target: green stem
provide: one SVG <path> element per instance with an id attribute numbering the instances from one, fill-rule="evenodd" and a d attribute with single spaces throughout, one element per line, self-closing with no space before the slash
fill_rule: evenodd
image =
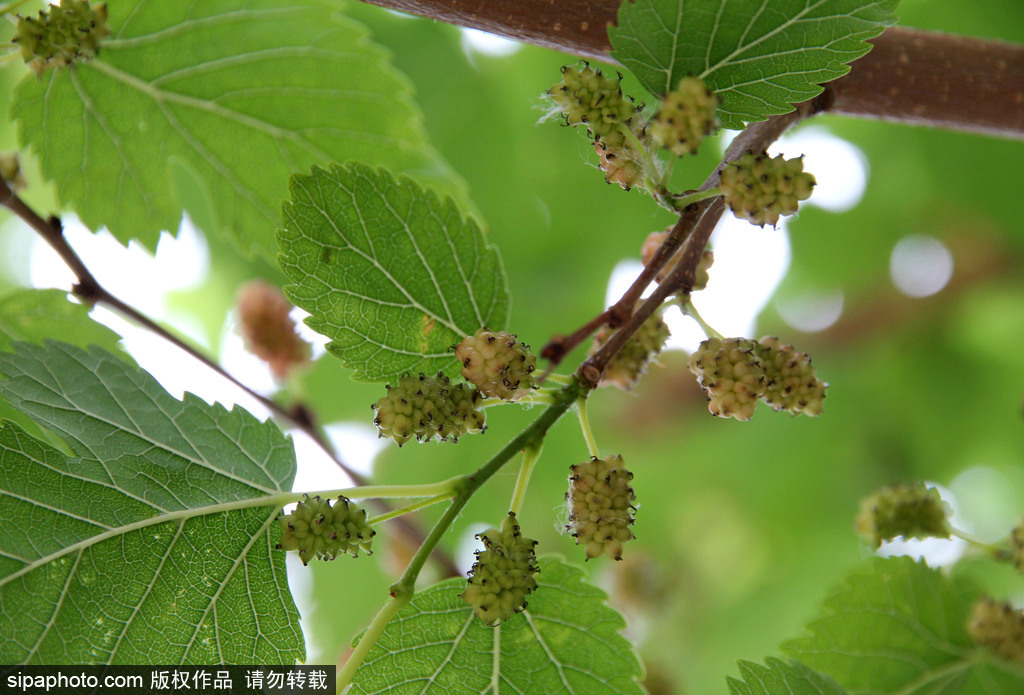
<path id="1" fill-rule="evenodd" d="M 321 497 L 343 495 L 351 499 L 364 499 L 373 498 L 380 499 L 403 498 L 419 498 L 439 496 L 452 496 L 461 488 L 468 476 L 460 475 L 436 483 L 405 485 L 390 485 L 362 486 L 342 489 L 326 493 L 320 493 Z"/>
<path id="2" fill-rule="evenodd" d="M 990 543 L 983 541 L 972 535 L 954 527 L 951 530 L 951 536 L 958 538 L 965 541 L 976 550 L 983 554 L 988 555 L 999 561 L 1015 561 L 1013 554 L 1008 551 L 1006 547 L 998 543 Z"/>
<path id="3" fill-rule="evenodd" d="M 587 410 L 587 399 L 580 399 L 576 405 L 576 409 L 581 429 L 589 451 L 591 455 L 596 458 L 600 458 L 599 450 L 591 427 L 589 421 Z"/>
<path id="4" fill-rule="evenodd" d="M 411 593 L 406 594 L 392 595 L 391 599 L 383 606 L 373 619 L 344 665 L 339 671 L 336 681 L 336 692 L 341 693 L 350 682 L 369 651 L 379 638 L 388 624 L 401 608 L 408 604 L 412 597 Z"/>
<path id="5" fill-rule="evenodd" d="M 520 512 L 525 495 L 532 472 L 541 454 L 542 444 L 528 446 L 523 452 L 523 460 L 517 478 L 510 507 L 510 511 L 518 516 Z"/>
<path id="6" fill-rule="evenodd" d="M 565 385 L 571 383 L 574 378 L 570 375 L 559 374 L 554 372 L 546 374 L 546 379 L 561 385 Z"/>
<path id="7" fill-rule="evenodd" d="M 690 205 L 694 203 L 721 195 L 721 189 L 717 187 L 706 190 L 699 190 L 673 196 L 672 201 L 675 210 L 681 211 Z"/>
<path id="8" fill-rule="evenodd" d="M 465 477 L 452 502 L 430 532 L 397 582 L 390 587 L 391 600 L 374 619 L 360 643 L 350 656 L 337 678 L 337 693 L 347 687 L 375 640 L 379 637 L 387 623 L 399 609 L 410 601 L 415 591 L 415 582 L 430 555 L 476 491 L 521 450 L 540 446 L 547 432 L 586 391 L 586 386 L 575 379 L 557 393 L 554 403 L 546 408 L 534 421 L 475 472 Z"/>
<path id="9" fill-rule="evenodd" d="M 443 501 L 451 499 L 451 493 L 446 493 L 423 499 L 398 508 L 392 509 L 387 512 L 371 518 L 367 522 L 372 526 L 387 521 L 419 510 Z"/>
<path id="10" fill-rule="evenodd" d="M 721 340 L 725 337 L 708 324 L 704 320 L 694 306 L 688 296 L 685 301 L 679 301 L 679 305 L 684 314 L 693 318 L 701 328 L 707 337 Z"/>

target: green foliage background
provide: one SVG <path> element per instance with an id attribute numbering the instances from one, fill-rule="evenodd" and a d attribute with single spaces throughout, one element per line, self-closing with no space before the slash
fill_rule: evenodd
<path id="1" fill-rule="evenodd" d="M 966 470 L 983 467 L 992 474 L 953 486 L 961 506 L 954 523 L 1007 530 L 1024 511 L 1024 366 L 1019 347 L 1024 334 L 1024 230 L 1019 211 L 1024 143 L 827 116 L 814 120 L 863 149 L 871 170 L 861 205 L 839 215 L 808 207 L 790 226 L 793 260 L 780 297 L 841 285 L 846 303 L 841 321 L 821 334 L 802 335 L 785 325 L 770 305 L 758 327 L 813 354 L 819 373 L 831 383 L 824 415 L 815 421 L 760 411 L 749 424 L 711 419 L 680 353 L 665 354 L 662 367 L 633 393 L 599 392 L 591 400 L 591 418 L 603 451 L 621 453 L 634 471 L 639 508 L 635 543 L 621 565 L 596 560 L 585 567 L 592 580 L 609 588 L 647 667 L 651 693 L 724 693 L 724 675 L 738 675 L 736 659 L 763 660 L 814 617 L 827 592 L 868 555 L 851 530 L 859 498 L 882 484 L 922 478 L 949 486 Z M 574 59 L 532 46 L 504 59 L 464 53 L 457 29 L 351 2 L 347 13 L 365 24 L 413 84 L 431 142 L 466 183 L 491 243 L 500 249 L 512 300 L 510 325 L 526 342 L 540 348 L 553 333 L 567 333 L 600 310 L 610 269 L 622 258 L 635 258 L 646 235 L 671 221 L 646 198 L 605 184 L 586 140 L 552 123 L 541 124 L 539 94 L 558 79 L 558 67 Z M 381 603 L 406 551 L 380 538 L 382 551 L 357 562 L 346 559 L 313 567 L 315 614 L 305 616 L 313 637 L 312 663 L 337 660 Z M 379 483 L 429 482 L 470 471 L 536 414 L 504 408 L 491 413 L 487 435 L 444 446 L 389 447 L 375 464 Z M 582 555 L 556 527 L 568 466 L 587 456 L 578 428 L 568 419 L 550 434 L 520 518 L 542 549 L 582 562 Z M 1024 42 L 1024 11 L 1016 0 L 993 0 L 967 5 L 940 0 L 903 0 L 899 12 L 904 25 Z M 934 297 L 913 300 L 898 293 L 888 278 L 888 257 L 899 238 L 916 233 L 936 235 L 953 250 L 956 269 L 951 285 Z M 284 282 L 279 269 L 240 257 L 225 240 L 210 238 L 213 269 L 205 287 L 173 300 L 207 326 L 214 345 L 238 283 L 259 274 Z M 368 421 L 380 387 L 351 381 L 351 374 L 328 355 L 310 373 L 305 388 L 325 421 Z M 496 524 L 507 504 L 515 475 L 511 467 L 474 497 L 446 541 L 450 551 L 480 523 Z M 977 560 L 957 569 L 1001 596 L 1020 592 L 1020 580 Z M 705 146 L 681 173 L 697 184 L 714 165 L 716 148 Z M 34 185 L 27 199 L 42 210 L 55 209 L 53 193 Z M 3 70 L 0 100 L 8 99 L 15 69 Z M 14 147 L 13 133 L 0 131 L 0 147 Z"/>

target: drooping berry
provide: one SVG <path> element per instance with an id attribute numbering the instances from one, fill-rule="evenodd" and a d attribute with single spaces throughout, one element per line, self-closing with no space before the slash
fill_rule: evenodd
<path id="1" fill-rule="evenodd" d="M 415 376 L 409 374 L 403 375 L 396 386 L 387 385 L 387 395 L 380 399 L 372 406 L 375 411 L 374 422 L 378 429 L 380 437 L 390 437 L 400 446 L 412 439 L 423 442 L 433 439 L 455 442 L 462 434 L 479 432 L 485 429 L 485 416 L 477 407 L 481 393 L 467 384 L 453 384 L 443 373 L 439 372 L 435 377 L 428 377 L 422 374 Z"/>
<path id="2" fill-rule="evenodd" d="M 610 78 L 588 64 L 584 64 L 582 69 L 572 66 L 562 67 L 562 81 L 549 89 L 546 94 L 555 105 L 555 113 L 560 113 L 569 125 L 586 125 L 594 139 L 603 143 L 606 148 L 615 151 L 619 150 L 627 139 L 622 129 L 632 128 L 632 120 L 638 109 L 634 102 L 623 95 L 621 88 L 621 77 L 617 79 Z"/>
<path id="3" fill-rule="evenodd" d="M 982 598 L 974 604 L 967 626 L 968 632 L 978 644 L 988 647 L 1002 659 L 1015 662 L 1024 662 L 1024 612 L 1016 609 L 1008 602 L 999 602 L 990 598 Z"/>
<path id="4" fill-rule="evenodd" d="M 594 145 L 599 157 L 599 166 L 605 173 L 606 183 L 618 183 L 622 189 L 629 191 L 633 186 L 643 185 L 643 171 L 641 165 L 631 156 L 632 148 L 624 147 L 617 151 L 608 150 L 601 141 L 595 141 Z"/>
<path id="5" fill-rule="evenodd" d="M 828 384 L 819 379 L 808 354 L 797 352 L 791 345 L 784 345 L 775 337 L 765 337 L 760 340 L 756 348 L 765 370 L 767 382 L 763 399 L 776 410 L 785 410 L 794 414 L 803 414 L 816 417 L 821 414 Z"/>
<path id="6" fill-rule="evenodd" d="M 901 536 L 905 538 L 950 538 L 951 529 L 948 519 L 949 510 L 935 487 L 927 488 L 922 481 L 909 484 L 901 484 L 881 489 L 862 500 L 856 523 L 857 532 L 866 543 L 877 549 L 883 541 L 888 541 Z"/>
<path id="7" fill-rule="evenodd" d="M 484 327 L 454 346 L 455 356 L 459 360 L 463 377 L 475 385 L 483 395 L 509 401 L 518 400 L 527 395 L 534 385 L 532 373 L 536 370 L 536 356 L 531 353 L 528 346 L 518 341 L 516 336 L 505 332 L 493 332 Z"/>
<path id="8" fill-rule="evenodd" d="M 21 169 L 20 162 L 17 152 L 2 152 L 0 155 L 0 177 L 9 186 L 11 190 L 16 192 L 25 188 L 27 184 Z"/>
<path id="9" fill-rule="evenodd" d="M 621 561 L 624 544 L 635 537 L 632 532 L 635 495 L 630 485 L 633 475 L 624 467 L 621 455 L 615 455 L 600 459 L 595 457 L 589 461 L 572 466 L 566 502 L 569 508 L 569 522 L 566 528 L 584 548 L 588 560 L 605 555 Z"/>
<path id="10" fill-rule="evenodd" d="M 716 416 L 729 417 L 744 421 L 749 420 L 755 410 L 758 400 L 765 392 L 767 384 L 765 369 L 759 357 L 755 341 L 743 338 L 718 339 L 714 338 L 702 342 L 689 360 L 689 368 L 696 376 L 708 399 L 710 412 Z"/>
<path id="11" fill-rule="evenodd" d="M 714 262 L 714 256 L 711 250 L 705 249 L 702 254 L 695 272 L 694 286 L 691 291 L 699 291 L 705 289 L 709 280 L 709 271 Z M 649 234 L 641 248 L 641 257 L 644 266 L 649 266 L 657 251 L 668 237 L 670 230 L 659 232 L 653 232 Z M 662 266 L 655 279 L 660 283 L 674 270 L 678 263 L 671 261 Z"/>
<path id="12" fill-rule="evenodd" d="M 19 17 L 14 42 L 18 43 L 24 60 L 30 69 L 40 76 L 48 68 L 59 68 L 90 59 L 97 55 L 100 41 L 108 34 L 106 4 L 99 3 L 91 7 L 86 0 L 61 0 L 59 6 L 51 5 L 40 11 L 38 17 Z"/>
<path id="13" fill-rule="evenodd" d="M 357 558 L 360 549 L 371 555 L 371 542 L 375 532 L 367 522 L 366 511 L 340 495 L 333 507 L 330 500 L 305 496 L 292 513 L 280 516 L 278 520 L 282 533 L 278 548 L 288 551 L 297 551 L 303 563 L 308 564 L 312 559 L 333 560 L 337 555 L 347 553 Z"/>
<path id="14" fill-rule="evenodd" d="M 720 174 L 720 186 L 726 202 L 736 216 L 761 226 L 767 224 L 776 225 L 780 216 L 796 213 L 800 202 L 809 197 L 816 182 L 814 176 L 803 171 L 802 156 L 786 160 L 781 154 L 772 159 L 765 153 L 755 154 L 748 152 L 742 157 L 725 165 Z"/>
<path id="15" fill-rule="evenodd" d="M 651 315 L 629 339 L 609 363 L 598 386 L 612 385 L 628 390 L 637 383 L 662 349 L 670 334 L 669 329 L 662 317 L 663 312 L 660 310 Z M 605 325 L 595 335 L 590 354 L 596 353 L 616 331 Z"/>
<path id="16" fill-rule="evenodd" d="M 718 106 L 718 99 L 709 87 L 699 78 L 692 76 L 687 76 L 680 81 L 676 89 L 667 93 L 663 99 L 662 104 L 647 129 L 655 141 L 679 156 L 696 153 L 701 143 L 715 128 L 715 111 Z"/>
<path id="17" fill-rule="evenodd" d="M 280 379 L 286 378 L 291 370 L 308 362 L 311 354 L 310 345 L 297 334 L 295 321 L 290 316 L 292 306 L 277 286 L 261 280 L 255 280 L 242 286 L 238 293 L 236 304 L 241 332 L 250 351 L 267 363 L 276 377 Z"/>
<path id="18" fill-rule="evenodd" d="M 476 536 L 484 543 L 484 550 L 476 552 L 476 561 L 469 573 L 468 586 L 460 596 L 472 606 L 476 615 L 488 626 L 496 626 L 527 607 L 526 596 L 537 588 L 536 575 L 539 570 L 534 549 L 536 541 L 522 535 L 514 513 L 510 512 L 502 522 L 500 528 L 492 528 Z"/>

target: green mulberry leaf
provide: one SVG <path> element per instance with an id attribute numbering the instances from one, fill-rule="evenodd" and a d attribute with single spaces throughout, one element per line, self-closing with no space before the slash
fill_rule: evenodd
<path id="1" fill-rule="evenodd" d="M 906 557 L 873 559 L 868 568 L 850 575 L 845 585 L 827 597 L 822 617 L 809 624 L 809 635 L 784 645 L 785 652 L 811 668 L 829 675 L 852 695 L 879 695 L 897 692 L 907 695 L 994 695 L 1024 692 L 1024 666 L 1001 661 L 975 644 L 967 632 L 967 623 L 976 592 L 972 587 Z"/>
<path id="2" fill-rule="evenodd" d="M 484 325 L 500 330 L 507 320 L 508 302 L 504 272 L 498 255 L 475 222 L 463 215 L 451 199 L 443 198 L 406 177 L 354 162 L 324 170 L 316 167 L 310 176 L 294 176 L 283 212 L 283 229 L 279 231 L 280 265 L 295 284 L 284 289 L 293 302 L 311 314 L 306 323 L 331 341 L 326 348 L 365 381 L 385 381 L 406 372 L 456 374 L 459 368 L 449 348 Z"/>
<path id="3" fill-rule="evenodd" d="M 426 143 L 420 115 L 412 103 L 410 85 L 389 65 L 385 51 L 371 42 L 362 26 L 342 15 L 336 2 L 281 0 L 121 0 L 107 3 L 112 34 L 102 41 L 98 58 L 67 69 L 26 76 L 17 88 L 11 113 L 20 125 L 20 139 L 40 156 L 44 174 L 56 183 L 60 198 L 93 230 L 105 226 L 124 244 L 133 238 L 154 249 L 161 230 L 177 231 L 184 207 L 196 219 L 214 227 L 209 233 L 225 233 L 243 246 L 272 260 L 276 251 L 274 232 L 289 176 L 318 163 L 356 159 L 371 161 L 447 186 L 454 192 L 462 190 Z"/>
<path id="4" fill-rule="evenodd" d="M 303 638 L 288 586 L 283 552 L 274 552 L 282 493 L 290 488 L 296 465 L 290 441 L 271 423 L 262 423 L 240 409 L 229 411 L 188 395 L 183 403 L 166 394 L 149 375 L 97 348 L 87 351 L 62 343 L 48 342 L 42 346 L 18 343 L 16 353 L 0 353 L 0 395 L 52 432 L 63 436 L 75 453 L 70 456 L 33 437 L 12 422 L 0 422 L 0 631 L 0 663 L 19 663 L 243 663 L 290 664 L 304 658 Z"/>
<path id="5" fill-rule="evenodd" d="M 846 695 L 845 691 L 826 676 L 816 672 L 797 662 L 788 662 L 777 659 L 767 658 L 765 666 L 745 661 L 739 661 L 739 667 L 742 679 L 727 678 L 730 695 Z"/>
<path id="6" fill-rule="evenodd" d="M 485 627 L 460 595 L 467 585 L 464 579 L 451 579 L 417 593 L 389 624 L 355 674 L 350 692 L 437 695 L 516 693 L 589 693 L 642 695 L 643 691 L 637 681 L 643 671 L 633 650 L 620 633 L 625 621 L 604 603 L 605 593 L 583 581 L 582 571 L 551 557 L 540 561 L 539 588 L 529 596 L 527 609 L 496 628 Z"/>
<path id="7" fill-rule="evenodd" d="M 640 0 L 625 1 L 619 9 L 618 26 L 609 28 L 613 57 L 629 69 L 652 94 L 661 95 L 675 88 L 681 78 L 691 74 L 701 77 L 720 97 L 719 119 L 725 128 L 741 129 L 745 122 L 764 120 L 769 115 L 790 112 L 793 104 L 812 98 L 822 91 L 821 84 L 849 72 L 849 63 L 871 50 L 867 41 L 895 21 L 893 12 L 899 0 Z"/>

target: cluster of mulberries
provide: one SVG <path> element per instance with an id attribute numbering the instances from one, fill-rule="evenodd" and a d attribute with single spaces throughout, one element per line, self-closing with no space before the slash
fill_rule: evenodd
<path id="1" fill-rule="evenodd" d="M 29 68 L 39 75 L 48 69 L 68 66 L 75 62 L 91 59 L 97 55 L 100 40 L 108 35 L 106 4 L 100 3 L 91 8 L 87 0 L 61 0 L 59 5 L 52 5 L 40 11 L 38 17 L 19 17 L 14 41 L 20 46 L 22 56 Z"/>
<path id="2" fill-rule="evenodd" d="M 604 386 L 613 385 L 627 390 L 636 384 L 664 346 L 670 334 L 669 329 L 662 317 L 660 309 L 641 325 L 609 363 L 599 385 Z M 605 325 L 595 335 L 590 354 L 595 354 L 616 331 Z"/>
<path id="3" fill-rule="evenodd" d="M 997 655 L 1006 660 L 1016 662 L 1024 662 L 1024 613 L 1006 602 L 999 602 L 989 598 L 984 598 L 975 603 L 968 621 L 967 629 L 972 638 L 979 644 L 990 648 Z"/>
<path id="4" fill-rule="evenodd" d="M 517 337 L 508 333 L 491 331 L 484 327 L 454 346 L 455 355 L 460 363 L 462 376 L 486 396 L 499 398 L 508 401 L 518 400 L 527 395 L 534 386 L 532 375 L 536 368 L 536 356 L 531 353 L 528 346 L 518 341 Z"/>
<path id="5" fill-rule="evenodd" d="M 714 339 L 704 340 L 691 357 L 688 367 L 697 377 L 708 398 L 710 411 L 716 416 L 729 417 L 745 421 L 750 419 L 759 400 L 763 400 L 777 410 L 785 410 L 791 413 L 818 416 L 822 412 L 827 384 L 819 379 L 808 355 L 796 352 L 791 346 L 783 345 L 775 337 L 767 337 L 758 342 L 744 338 Z"/>
<path id="6" fill-rule="evenodd" d="M 881 489 L 862 500 L 856 523 L 857 532 L 866 543 L 877 549 L 882 543 L 901 536 L 905 538 L 949 538 L 951 533 L 947 505 L 942 501 L 937 488 L 927 488 L 922 481 L 909 484 L 901 484 Z"/>
<path id="7" fill-rule="evenodd" d="M 566 499 L 569 510 L 569 522 L 566 528 L 584 548 L 588 560 L 605 555 L 621 561 L 624 544 L 634 538 L 632 531 L 635 496 L 630 485 L 632 474 L 624 467 L 622 457 L 615 455 L 599 459 L 595 457 L 589 461 L 571 466 L 570 484 Z"/>
<path id="8" fill-rule="evenodd" d="M 562 81 L 550 88 L 546 94 L 555 105 L 555 112 L 561 114 L 568 125 L 586 125 L 592 137 L 607 149 L 617 151 L 625 145 L 627 138 L 622 130 L 632 128 L 632 120 L 638 109 L 632 99 L 623 95 L 621 88 L 621 76 L 616 80 L 585 63 L 582 69 L 572 66 L 563 66 L 562 71 Z"/>
<path id="9" fill-rule="evenodd" d="M 765 369 L 758 355 L 755 341 L 743 338 L 711 339 L 702 342 L 689 360 L 689 368 L 697 377 L 708 398 L 710 412 L 716 416 L 729 417 L 744 421 L 749 420 L 765 390 L 766 378 Z"/>
<path id="10" fill-rule="evenodd" d="M 280 516 L 278 520 L 282 531 L 281 539 L 276 548 L 297 552 L 303 563 L 307 564 L 313 559 L 332 560 L 339 554 L 348 553 L 357 558 L 360 548 L 370 555 L 372 537 L 376 534 L 367 522 L 366 511 L 343 497 L 339 497 L 336 504 L 317 496 L 312 498 L 305 496 L 292 513 Z"/>
<path id="11" fill-rule="evenodd" d="M 536 575 L 538 570 L 534 548 L 536 541 L 522 535 L 514 513 L 510 512 L 502 522 L 500 529 L 492 528 L 476 536 L 484 543 L 484 550 L 476 552 L 476 561 L 471 570 L 467 588 L 460 596 L 472 606 L 475 614 L 488 626 L 495 626 L 527 607 L 526 596 L 537 588 Z"/>
<path id="12" fill-rule="evenodd" d="M 827 383 L 818 379 L 810 357 L 807 353 L 798 352 L 790 345 L 784 345 L 775 337 L 770 336 L 761 339 L 755 348 L 763 364 L 766 375 L 765 391 L 763 395 L 764 401 L 776 410 L 784 410 L 794 414 L 804 414 L 816 417 L 821 414 L 826 393 Z"/>
<path id="13" fill-rule="evenodd" d="M 387 385 L 387 395 L 380 399 L 372 406 L 375 411 L 374 421 L 381 437 L 390 437 L 401 446 L 409 440 L 428 441 L 436 437 L 440 441 L 455 441 L 464 434 L 484 430 L 485 415 L 477 408 L 481 393 L 467 384 L 452 384 L 450 379 L 439 372 L 436 377 L 404 375 L 395 386 Z"/>
<path id="14" fill-rule="evenodd" d="M 705 248 L 703 252 L 695 272 L 694 284 L 691 291 L 699 291 L 705 289 L 710 278 L 709 271 L 714 262 L 714 256 L 711 250 Z M 667 230 L 663 231 L 650 233 L 641 247 L 641 258 L 644 266 L 648 266 L 671 231 Z M 669 263 L 664 265 L 655 277 L 658 282 L 662 282 L 676 268 L 676 263 Z"/>
<path id="15" fill-rule="evenodd" d="M 664 97 L 661 105 L 648 127 L 648 131 L 654 140 L 677 155 L 695 154 L 704 138 L 714 130 L 716 124 L 715 113 L 718 106 L 718 100 L 714 93 L 700 78 L 689 76 L 682 79 L 675 90 L 668 92 Z"/>
<path id="16" fill-rule="evenodd" d="M 726 202 L 736 216 L 761 226 L 767 224 L 776 225 L 781 216 L 796 213 L 800 202 L 809 197 L 816 182 L 814 176 L 803 171 L 802 157 L 786 159 L 781 155 L 771 158 L 765 153 L 756 154 L 748 152 L 742 157 L 725 165 L 720 174 L 720 186 Z"/>
<path id="17" fill-rule="evenodd" d="M 295 321 L 289 316 L 292 306 L 276 286 L 261 280 L 255 280 L 240 287 L 236 302 L 240 328 L 249 350 L 267 363 L 276 377 L 280 379 L 286 378 L 292 369 L 308 362 L 311 354 L 310 345 L 297 334 Z"/>

